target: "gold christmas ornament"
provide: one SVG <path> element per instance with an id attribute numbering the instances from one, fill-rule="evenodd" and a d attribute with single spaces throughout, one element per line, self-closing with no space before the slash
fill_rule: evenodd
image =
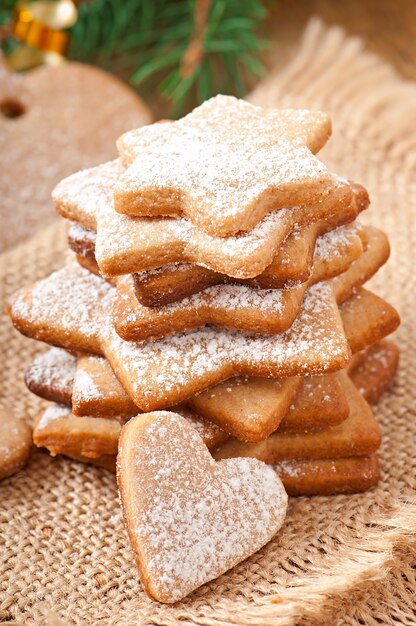
<path id="1" fill-rule="evenodd" d="M 63 61 L 69 42 L 69 34 L 67 30 L 75 24 L 78 14 L 75 4 L 72 0 L 44 1 L 37 0 L 32 2 L 25 1 L 17 3 L 12 28 L 12 34 L 23 43 L 8 57 L 9 66 L 15 70 L 24 70 L 41 64 L 56 65 Z"/>

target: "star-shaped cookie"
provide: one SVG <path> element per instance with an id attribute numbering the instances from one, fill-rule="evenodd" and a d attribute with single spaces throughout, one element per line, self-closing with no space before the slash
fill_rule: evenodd
<path id="1" fill-rule="evenodd" d="M 119 279 L 117 286 L 118 295 L 114 302 L 113 318 L 116 331 L 126 341 L 140 341 L 150 339 L 157 339 L 181 332 L 185 332 L 209 324 L 231 329 L 257 333 L 276 334 L 286 331 L 294 322 L 299 312 L 306 289 L 317 282 L 333 278 L 332 284 L 340 291 L 343 297 L 337 298 L 338 303 L 346 299 L 352 291 L 369 280 L 386 261 L 389 254 L 389 247 L 387 238 L 383 232 L 377 229 L 368 227 L 368 249 L 358 258 L 341 257 L 333 263 L 335 246 L 328 245 L 329 255 L 326 259 L 326 263 L 317 263 L 308 281 L 287 289 L 258 289 L 244 285 L 217 285 L 186 298 L 180 302 L 159 307 L 145 307 L 137 300 L 132 277 L 125 276 Z M 342 235 L 332 232 L 337 241 L 342 240 Z M 339 263 L 340 259 L 344 262 L 344 267 Z"/>
<path id="2" fill-rule="evenodd" d="M 237 375 L 257 376 L 274 378 L 331 372 L 345 367 L 352 353 L 361 350 L 395 330 L 399 323 L 399 317 L 394 309 L 375 295 L 360 289 L 342 305 L 342 321 L 335 298 L 339 292 L 327 282 L 318 283 L 306 291 L 298 318 L 286 333 L 274 336 L 256 335 L 212 327 L 208 327 L 151 342 L 129 342 L 119 338 L 113 326 L 111 312 L 116 291 L 109 283 L 88 271 L 72 260 L 67 266 L 35 284 L 16 293 L 10 307 L 10 313 L 13 323 L 20 332 L 36 339 L 71 350 L 105 355 L 115 374 L 136 405 L 143 410 L 151 410 L 176 404 L 209 387 Z"/>
<path id="3" fill-rule="evenodd" d="M 113 204 L 113 191 L 124 170 L 119 159 L 93 168 L 79 172 L 61 181 L 54 190 L 52 196 L 58 212 L 63 216 L 91 230 L 97 230 L 96 249 L 96 259 L 102 273 L 108 276 L 112 276 L 150 270 L 173 263 L 192 262 L 239 279 L 252 278 L 263 272 L 272 261 L 284 240 L 297 227 L 303 227 L 319 220 L 334 218 L 341 223 L 354 219 L 358 211 L 355 194 L 347 180 L 335 176 L 330 188 L 323 191 L 316 202 L 308 205 L 282 209 L 268 214 L 249 232 L 226 238 L 209 235 L 185 218 L 157 217 L 132 217 L 116 213 Z"/>
<path id="4" fill-rule="evenodd" d="M 319 111 L 297 110 L 266 110 L 230 96 L 219 95 L 207 101 L 181 120 L 172 123 L 151 125 L 127 133 L 120 138 L 117 145 L 124 164 L 129 167 L 116 185 L 114 197 L 116 210 L 122 213 L 141 216 L 184 215 L 201 229 L 212 235 L 224 237 L 252 229 L 267 213 L 286 207 L 314 203 L 334 182 L 334 177 L 314 155 L 326 142 L 331 132 L 331 123 L 328 115 Z"/>

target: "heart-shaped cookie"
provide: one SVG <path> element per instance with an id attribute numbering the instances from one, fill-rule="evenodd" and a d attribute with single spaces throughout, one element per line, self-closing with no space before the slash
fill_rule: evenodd
<path id="1" fill-rule="evenodd" d="M 287 510 L 287 497 L 280 479 L 272 468 L 257 460 L 240 458 L 215 462 L 194 428 L 182 417 L 174 413 L 162 411 L 139 415 L 128 422 L 122 431 L 117 462 L 117 475 L 125 521 L 144 589 L 151 598 L 166 603 L 177 602 L 201 585 L 217 577 L 245 559 L 271 540 L 281 526 Z"/>

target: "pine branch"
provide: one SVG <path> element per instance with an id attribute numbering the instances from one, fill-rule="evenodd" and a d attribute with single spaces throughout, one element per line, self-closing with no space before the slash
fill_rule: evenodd
<path id="1" fill-rule="evenodd" d="M 266 44 L 255 35 L 266 13 L 260 0 L 213 0 L 209 3 L 204 25 L 194 23 L 199 0 L 94 0 L 79 5 L 79 19 L 71 31 L 70 58 L 94 63 L 119 74 L 138 90 L 150 92 L 157 90 L 173 105 L 173 115 L 179 115 L 189 104 L 195 104 L 220 91 L 243 96 L 248 79 L 263 74 L 263 67 L 258 58 L 259 52 Z M 184 60 L 189 52 L 191 60 L 185 64 Z M 192 63 L 192 52 L 195 58 Z"/>

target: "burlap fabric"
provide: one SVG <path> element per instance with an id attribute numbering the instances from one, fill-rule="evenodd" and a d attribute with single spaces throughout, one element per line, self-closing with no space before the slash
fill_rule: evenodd
<path id="1" fill-rule="evenodd" d="M 252 101 L 266 105 L 324 108 L 333 115 L 335 134 L 324 154 L 327 162 L 337 171 L 368 186 L 374 204 L 364 220 L 379 225 L 389 233 L 393 250 L 391 261 L 374 280 L 374 289 L 399 308 L 403 321 L 396 338 L 402 350 L 401 368 L 395 385 L 375 410 L 385 433 L 381 457 L 383 476 L 380 487 L 364 495 L 292 499 L 286 523 L 276 540 L 228 574 L 196 591 L 189 599 L 169 608 L 150 601 L 142 592 L 120 516 L 114 476 L 105 471 L 35 451 L 27 470 L 0 484 L 1 529 L 1 566 L 0 621 L 20 624 L 157 625 L 191 625 L 222 626 L 228 624 L 260 626 L 286 624 L 414 624 L 416 504 L 412 504 L 416 486 L 415 353 L 414 307 L 416 230 L 413 203 L 416 196 L 415 164 L 416 160 L 416 85 L 403 83 L 381 60 L 363 51 L 360 41 L 345 37 L 341 30 L 310 23 L 298 54 L 284 72 L 269 77 L 251 96 Z M 61 264 L 65 241 L 62 224 L 52 226 L 26 244 L 4 255 L 0 263 L 4 298 L 18 287 L 41 277 Z M 23 389 L 22 371 L 41 346 L 17 335 L 6 318 L 1 321 L 1 404 L 30 421 L 42 403 Z"/>

